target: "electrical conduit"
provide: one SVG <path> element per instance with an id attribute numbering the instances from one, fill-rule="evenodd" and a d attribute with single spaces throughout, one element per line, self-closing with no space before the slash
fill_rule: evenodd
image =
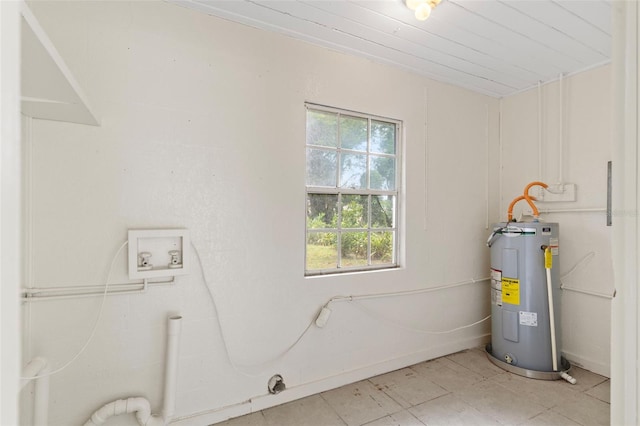
<path id="1" fill-rule="evenodd" d="M 532 210 L 536 208 L 532 201 L 537 199 L 535 197 L 529 196 L 529 197 L 528 201 L 523 194 L 520 196 L 516 197 L 510 204 L 508 208 L 508 222 L 511 222 L 513 218 L 513 209 L 516 203 L 522 200 L 526 200 L 528 204 L 532 207 Z"/>
<path id="2" fill-rule="evenodd" d="M 529 195 L 529 191 L 531 187 L 536 186 L 540 186 L 546 189 L 548 186 L 547 184 L 539 181 L 533 181 L 526 186 L 524 190 L 523 195 L 516 197 L 510 204 L 508 208 L 508 217 L 507 221 L 511 222 L 513 218 L 513 209 L 516 203 L 522 200 L 524 200 L 528 203 L 532 210 L 534 218 L 538 219 L 539 215 L 539 211 L 533 201 L 537 199 L 533 196 Z"/>
<path id="3" fill-rule="evenodd" d="M 525 187 L 523 197 L 524 195 L 524 198 L 527 202 L 532 207 L 533 213 L 534 218 L 537 219 L 539 216 L 539 212 L 537 208 L 533 202 L 532 201 L 533 197 L 531 197 L 528 193 L 531 187 L 536 186 L 540 186 L 544 188 L 548 188 L 548 185 L 542 182 L 538 181 L 535 181 L 530 183 Z"/>
<path id="4" fill-rule="evenodd" d="M 138 422 L 141 426 L 164 426 L 174 417 L 175 407 L 177 373 L 179 349 L 179 344 L 181 332 L 181 316 L 172 316 L 168 318 L 167 337 L 167 347 L 165 359 L 165 378 L 163 407 L 161 411 L 162 415 L 152 415 L 149 402 L 146 398 L 140 397 L 131 397 L 127 399 L 122 399 L 110 402 L 93 413 L 91 417 L 83 426 L 95 426 L 104 424 L 111 417 L 126 414 L 134 413 Z"/>

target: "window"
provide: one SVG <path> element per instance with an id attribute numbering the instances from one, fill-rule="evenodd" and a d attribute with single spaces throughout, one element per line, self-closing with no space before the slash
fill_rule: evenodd
<path id="1" fill-rule="evenodd" d="M 306 275 L 310 275 L 397 267 L 398 223 L 399 140 L 400 122 L 364 114 L 307 104 L 306 125 Z"/>

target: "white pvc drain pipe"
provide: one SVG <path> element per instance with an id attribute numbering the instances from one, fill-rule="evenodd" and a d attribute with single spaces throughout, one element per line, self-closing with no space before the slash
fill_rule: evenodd
<path id="1" fill-rule="evenodd" d="M 182 316 L 173 316 L 168 318 L 167 335 L 167 345 L 165 359 L 165 373 L 164 396 L 163 407 L 161 411 L 162 415 L 152 415 L 149 402 L 146 398 L 140 397 L 131 397 L 127 399 L 121 399 L 108 403 L 93 413 L 91 417 L 83 426 L 95 426 L 104 424 L 111 417 L 126 414 L 134 413 L 138 422 L 142 426 L 165 426 L 171 419 L 174 415 L 175 411 L 176 389 L 181 328 Z"/>

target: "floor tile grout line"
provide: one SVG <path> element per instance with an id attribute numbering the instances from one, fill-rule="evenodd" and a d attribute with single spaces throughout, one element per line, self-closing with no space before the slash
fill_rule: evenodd
<path id="1" fill-rule="evenodd" d="M 407 409 L 403 408 L 403 409 L 397 411 L 383 416 L 377 419 L 372 420 L 358 426 L 366 426 L 385 418 L 393 416 L 399 414 L 397 413 L 405 412 L 407 413 L 422 425 L 426 426 L 427 425 L 410 412 L 408 408 Z M 413 407 L 408 407 L 411 408 Z"/>
<path id="2" fill-rule="evenodd" d="M 344 426 L 348 426 L 348 422 L 344 419 L 340 415 L 333 406 L 324 396 L 324 393 L 326 392 L 321 392 L 318 394 L 321 398 L 333 412 L 339 419 L 343 422 Z"/>
<path id="3" fill-rule="evenodd" d="M 425 414 L 434 408 L 447 405 L 451 401 L 439 400 L 445 398 L 455 399 L 499 425 L 504 425 L 505 421 L 514 420 L 508 425 L 545 424 L 564 424 L 564 419 L 574 425 L 590 425 L 592 414 L 584 415 L 580 407 L 599 407 L 597 412 L 589 409 L 588 413 L 595 413 L 598 424 L 604 424 L 603 415 L 609 411 L 610 403 L 605 400 L 610 379 L 581 368 L 578 375 L 583 376 L 582 387 L 576 389 L 561 381 L 549 382 L 550 387 L 538 380 L 530 379 L 504 371 L 488 376 L 492 371 L 485 367 L 486 360 L 481 350 L 472 348 L 461 352 L 426 361 L 395 370 L 399 372 L 406 369 L 410 374 L 379 378 L 395 372 L 386 373 L 361 380 L 369 388 L 368 395 L 378 406 L 388 412 L 370 412 L 378 418 L 372 420 L 356 414 L 362 412 L 358 405 L 346 400 L 348 394 L 340 394 L 338 399 L 329 392 L 359 383 L 357 382 L 316 394 L 324 404 L 317 413 L 322 416 L 314 421 L 314 416 L 309 417 L 310 423 L 302 422 L 310 426 L 320 426 L 317 420 L 329 414 L 334 418 L 332 425 L 355 426 L 401 424 L 406 421 L 421 425 L 427 425 Z M 482 392 L 483 388 L 491 394 L 510 393 L 518 398 L 508 397 L 510 406 L 501 405 L 506 408 L 517 407 L 521 398 L 527 399 L 541 411 L 534 413 L 528 405 L 517 417 L 493 410 L 480 410 L 476 404 L 492 403 Z M 257 421 L 257 426 L 271 426 L 273 418 L 269 419 L 264 410 L 258 410 L 259 415 L 250 420 Z M 419 394 L 410 392 L 421 392 L 426 387 L 430 393 L 432 384 L 445 393 L 434 397 L 427 393 Z M 295 426 L 293 418 L 281 417 L 281 426 Z M 544 394 L 548 388 L 551 398 L 532 398 L 532 394 Z M 296 418 L 305 411 L 303 404 L 293 412 Z M 459 382 L 449 380 L 448 375 L 459 376 Z M 438 381 L 451 385 L 452 390 L 442 385 Z M 441 358 L 443 363 L 428 364 Z M 417 403 L 420 398 L 429 398 L 425 401 Z M 244 423 L 230 423 L 239 426 Z M 276 406 L 265 410 L 277 409 Z M 330 400 L 338 405 L 333 405 Z"/>
<path id="4" fill-rule="evenodd" d="M 556 408 L 557 406 L 550 409 L 551 412 L 561 416 L 564 418 L 579 424 L 583 426 L 586 426 L 576 420 L 568 417 L 566 416 L 562 413 L 558 411 L 553 411 L 553 408 Z"/>

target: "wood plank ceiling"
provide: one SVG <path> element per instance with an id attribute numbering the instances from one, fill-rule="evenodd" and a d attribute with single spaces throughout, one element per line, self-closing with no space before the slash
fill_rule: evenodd
<path id="1" fill-rule="evenodd" d="M 171 0 L 177 4 L 261 29 L 278 32 L 319 45 L 400 67 L 437 80 L 496 97 L 507 96 L 551 80 L 610 62 L 611 55 L 612 11 L 611 0 L 442 0 L 426 21 L 418 21 L 401 0 Z"/>

